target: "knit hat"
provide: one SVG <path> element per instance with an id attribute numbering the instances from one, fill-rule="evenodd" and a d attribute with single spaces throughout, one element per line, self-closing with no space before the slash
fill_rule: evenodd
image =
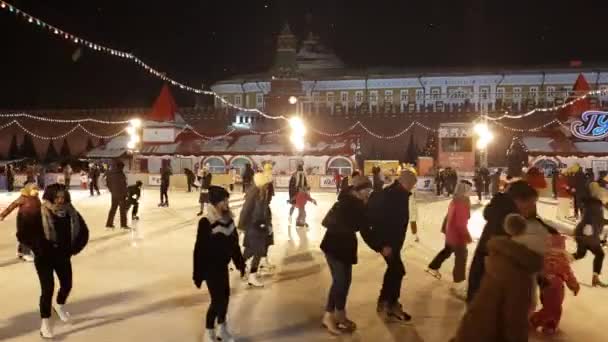
<path id="1" fill-rule="evenodd" d="M 226 191 L 223 187 L 217 186 L 210 186 L 208 190 L 209 201 L 211 205 L 215 205 L 220 202 L 228 198 L 229 198 L 229 194 L 227 190 Z"/>

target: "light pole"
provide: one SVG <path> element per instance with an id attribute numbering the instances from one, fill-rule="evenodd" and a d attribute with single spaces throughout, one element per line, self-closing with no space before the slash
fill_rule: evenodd
<path id="1" fill-rule="evenodd" d="M 126 146 L 128 150 L 132 157 L 133 164 L 131 169 L 135 168 L 136 153 L 138 152 L 141 146 L 141 135 L 142 123 L 141 119 L 135 118 L 130 120 L 129 121 L 129 125 L 126 130 L 130 138 Z"/>
<path id="2" fill-rule="evenodd" d="M 480 166 L 487 168 L 488 164 L 488 147 L 489 143 L 493 140 L 493 135 L 489 128 L 487 124 L 487 120 L 485 116 L 483 116 L 482 120 L 476 123 L 474 127 L 474 131 L 477 137 L 476 143 L 476 147 L 480 153 Z"/>

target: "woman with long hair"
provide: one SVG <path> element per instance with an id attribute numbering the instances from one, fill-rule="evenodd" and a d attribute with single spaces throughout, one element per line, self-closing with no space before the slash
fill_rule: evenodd
<path id="1" fill-rule="evenodd" d="M 457 184 L 453 198 L 449 205 L 447 215 L 441 230 L 445 233 L 445 246 L 429 264 L 427 272 L 439 279 L 441 278 L 439 270 L 443 262 L 453 254 L 455 255 L 455 261 L 453 271 L 453 278 L 454 284 L 452 289 L 455 295 L 459 297 L 465 298 L 465 292 L 464 281 L 466 278 L 467 245 L 472 242 L 467 226 L 468 221 L 470 217 L 470 201 L 469 194 L 473 185 L 469 181 L 463 180 Z"/>
<path id="2" fill-rule="evenodd" d="M 89 235 L 88 228 L 82 217 L 72 205 L 70 195 L 65 185 L 59 184 L 53 184 L 46 187 L 41 207 L 41 225 L 37 227 L 31 227 L 26 234 L 31 242 L 35 257 L 34 262 L 41 286 L 40 306 L 41 324 L 40 333 L 43 338 L 53 338 L 53 330 L 49 320 L 52 308 L 62 322 L 69 322 L 71 318 L 65 307 L 69 295 L 72 287 L 72 272 L 71 257 L 79 253 L 87 244 Z M 55 305 L 52 304 L 54 289 L 54 273 L 59 280 L 60 288 L 58 292 Z"/>

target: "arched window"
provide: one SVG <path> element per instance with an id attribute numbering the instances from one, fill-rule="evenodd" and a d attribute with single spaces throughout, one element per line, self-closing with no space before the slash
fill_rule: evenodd
<path id="1" fill-rule="evenodd" d="M 226 166 L 225 162 L 222 158 L 218 157 L 215 157 L 211 156 L 213 157 L 208 157 L 204 159 L 203 166 L 208 166 L 211 173 L 220 174 L 225 173 Z"/>
<path id="2" fill-rule="evenodd" d="M 353 171 L 353 167 L 352 163 L 348 158 L 342 157 L 334 157 L 329 161 L 327 169 L 329 174 L 334 174 L 336 170 L 337 171 L 342 175 L 351 175 Z"/>
<path id="3" fill-rule="evenodd" d="M 250 164 L 253 168 L 254 164 L 253 162 L 250 158 L 243 156 L 238 156 L 233 158 L 230 162 L 230 166 L 235 168 L 236 169 L 238 174 L 242 174 L 245 168 L 245 164 Z"/>

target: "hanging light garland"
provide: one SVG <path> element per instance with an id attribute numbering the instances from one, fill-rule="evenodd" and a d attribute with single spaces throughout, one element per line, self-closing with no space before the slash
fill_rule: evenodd
<path id="1" fill-rule="evenodd" d="M 23 131 L 33 137 L 44 140 L 52 140 L 65 138 L 78 130 L 82 130 L 89 135 L 97 138 L 108 139 L 116 137 L 122 134 L 125 130 L 124 128 L 116 133 L 109 135 L 103 135 L 97 134 L 89 130 L 81 124 L 79 123 L 64 133 L 54 136 L 46 136 L 34 133 L 17 120 L 13 120 L 1 126 L 0 127 L 0 131 L 13 125 L 15 125 Z"/>
<path id="2" fill-rule="evenodd" d="M 536 127 L 527 129 L 516 128 L 507 126 L 497 121 L 491 121 L 491 123 L 497 126 L 512 132 L 524 133 L 527 132 L 537 132 L 549 127 L 555 124 L 559 124 L 563 127 L 567 127 L 567 125 L 564 125 L 561 121 L 557 119 L 554 119 L 547 122 L 546 123 Z"/>
<path id="3" fill-rule="evenodd" d="M 131 120 L 118 120 L 114 121 L 108 120 L 101 120 L 93 118 L 73 119 L 60 119 L 38 116 L 25 113 L 0 113 L 0 118 L 25 118 L 39 121 L 55 123 L 81 123 L 90 122 L 102 124 L 128 124 Z"/>
<path id="4" fill-rule="evenodd" d="M 170 83 L 170 84 L 183 90 L 199 94 L 212 96 L 226 106 L 245 112 L 254 112 L 268 119 L 287 119 L 283 116 L 275 116 L 267 114 L 256 108 L 246 108 L 230 102 L 215 92 L 192 87 L 171 78 L 146 63 L 134 54 L 115 49 L 93 42 L 72 34 L 55 26 L 49 24 L 37 18 L 7 2 L 0 0 L 0 8 L 26 20 L 30 24 L 35 24 L 42 29 L 52 34 L 63 38 L 76 44 L 93 50 L 129 60 L 158 78 Z"/>

